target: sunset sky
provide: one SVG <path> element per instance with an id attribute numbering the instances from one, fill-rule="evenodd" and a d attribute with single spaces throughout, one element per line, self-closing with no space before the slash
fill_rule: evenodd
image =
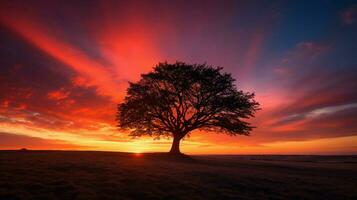
<path id="1" fill-rule="evenodd" d="M 65 149 L 139 152 L 168 151 L 172 140 L 165 139 L 155 140 L 149 137 L 133 138 L 117 130 L 115 119 L 116 105 L 122 101 L 129 81 L 138 81 L 141 73 L 147 73 L 159 62 L 170 62 L 205 63 L 215 66 L 221 66 L 237 80 L 237 86 L 244 91 L 256 93 L 256 98 L 262 108 L 250 122 L 257 127 L 249 136 L 232 137 L 228 135 L 196 131 L 182 142 L 182 152 L 189 154 L 357 154 L 357 1 L 166 1 L 24 1 L 0 1 L 0 149 Z"/>

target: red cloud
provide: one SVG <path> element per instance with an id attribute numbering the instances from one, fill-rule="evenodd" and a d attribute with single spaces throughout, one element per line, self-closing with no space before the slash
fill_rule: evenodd
<path id="1" fill-rule="evenodd" d="M 70 92 L 69 91 L 65 91 L 64 87 L 63 89 L 62 87 L 61 89 L 56 91 L 52 91 L 47 94 L 47 97 L 52 100 L 62 100 L 67 98 L 70 94 Z"/>
<path id="2" fill-rule="evenodd" d="M 19 15 L 19 12 L 10 10 L 6 11 L 2 10 L 0 17 L 1 22 L 7 26 L 37 47 L 46 53 L 70 67 L 81 75 L 85 81 L 82 86 L 95 86 L 100 95 L 106 95 L 117 99 L 121 95 L 117 93 L 118 84 L 113 79 L 112 74 L 106 70 L 104 66 L 92 59 L 79 49 L 73 46 L 64 40 L 60 40 L 52 35 L 55 35 L 38 21 L 41 21 L 32 16 Z"/>

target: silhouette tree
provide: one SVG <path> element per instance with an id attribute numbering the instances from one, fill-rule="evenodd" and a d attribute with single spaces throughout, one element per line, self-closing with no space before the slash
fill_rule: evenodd
<path id="1" fill-rule="evenodd" d="M 187 64 L 182 62 L 178 62 L 171 64 L 165 62 L 157 65 L 152 72 L 141 75 L 141 80 L 136 83 L 131 83 L 127 91 L 127 95 L 122 103 L 118 105 L 117 119 L 119 129 L 131 130 L 131 136 L 137 136 L 148 135 L 156 137 L 164 136 L 173 137 L 173 141 L 170 153 L 175 154 L 181 154 L 179 147 L 180 141 L 192 131 L 196 129 L 224 132 L 230 135 L 248 135 L 253 128 L 248 122 L 242 121 L 254 116 L 255 112 L 259 109 L 259 105 L 254 99 L 254 93 L 246 93 L 237 89 L 234 83 L 235 81 L 230 74 L 222 72 L 223 67 L 214 67 L 204 64 Z"/>

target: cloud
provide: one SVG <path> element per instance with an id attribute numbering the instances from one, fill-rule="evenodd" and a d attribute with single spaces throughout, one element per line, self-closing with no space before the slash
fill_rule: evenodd
<path id="1" fill-rule="evenodd" d="M 279 58 L 271 64 L 271 71 L 274 78 L 263 86 L 267 89 L 257 93 L 263 109 L 257 114 L 257 118 L 252 121 L 258 128 L 253 131 L 254 137 L 250 138 L 239 138 L 244 143 L 259 144 L 277 141 L 295 141 L 310 140 L 318 138 L 333 138 L 349 136 L 353 136 L 357 134 L 353 124 L 357 115 L 355 107 L 357 100 L 357 95 L 354 88 L 357 88 L 357 81 L 356 83 L 357 72 L 353 66 L 346 66 L 340 62 L 335 62 L 340 60 L 339 54 L 344 57 L 347 55 L 338 53 L 344 49 L 337 45 L 339 38 L 326 38 L 327 42 L 323 40 L 317 41 L 303 41 L 298 43 Z"/>
<path id="2" fill-rule="evenodd" d="M 302 54 L 298 56 L 305 56 L 309 55 L 311 56 L 315 56 L 329 49 L 327 48 L 329 47 L 322 45 L 320 45 L 314 42 L 301 42 L 297 44 L 297 48 L 299 50 L 295 53 L 299 54 L 298 53 Z"/>
<path id="3" fill-rule="evenodd" d="M 328 44 L 320 43 L 309 41 L 304 41 L 296 44 L 297 45 L 291 49 L 293 50 L 289 50 L 286 54 L 281 60 L 279 64 L 283 66 L 286 65 L 290 65 L 290 67 L 294 66 L 298 67 L 305 63 L 306 64 L 310 63 L 310 62 L 315 60 L 319 58 L 317 57 L 320 56 L 325 53 L 326 53 L 330 50 L 330 46 Z"/>
<path id="4" fill-rule="evenodd" d="M 64 88 L 60 88 L 59 90 L 49 92 L 47 95 L 48 98 L 52 100 L 58 100 L 56 101 L 66 99 L 70 94 L 70 92 L 69 91 L 65 91 L 65 89 Z"/>
<path id="5" fill-rule="evenodd" d="M 295 94 L 296 96 L 291 104 L 284 108 L 284 113 L 287 114 L 302 112 L 305 112 L 310 110 L 332 106 L 344 105 L 353 103 L 357 102 L 357 95 L 354 91 L 354 88 L 357 87 L 357 82 L 355 78 L 357 76 L 357 72 L 352 71 L 348 73 L 342 72 L 321 72 L 318 74 L 310 73 L 297 80 L 291 83 L 291 89 L 295 89 Z"/>
<path id="6" fill-rule="evenodd" d="M 31 150 L 72 150 L 81 149 L 85 148 L 85 146 L 81 146 L 68 143 L 64 141 L 58 140 L 51 140 L 34 137 L 27 136 L 14 134 L 0 132 L 0 149 L 3 150 L 7 150 L 20 149 L 25 148 Z"/>
<path id="7" fill-rule="evenodd" d="M 350 25 L 354 24 L 356 20 L 357 10 L 357 6 L 355 5 L 353 6 L 352 6 L 346 9 L 342 12 L 341 13 L 340 15 L 342 23 L 346 25 Z"/>
<path id="8" fill-rule="evenodd" d="M 59 39 L 60 36 L 54 37 L 55 33 L 50 30 L 44 25 L 40 23 L 41 20 L 29 14 L 23 13 L 19 16 L 20 11 L 5 10 L 3 7 L 0 17 L 1 22 L 21 36 L 29 42 L 37 47 L 49 55 L 63 63 L 78 73 L 84 80 L 80 86 L 88 87 L 92 86 L 96 87 L 98 94 L 112 97 L 117 100 L 119 95 L 117 91 L 118 85 L 109 71 L 107 71 L 105 66 L 95 60 L 91 59 L 87 54 L 80 49 L 72 45 L 64 39 Z"/>
<path id="9" fill-rule="evenodd" d="M 357 135 L 356 126 L 353 124 L 356 123 L 357 115 L 356 104 L 357 106 L 357 96 L 354 88 L 357 88 L 356 73 L 352 72 L 346 73 L 340 73 L 321 73 L 320 75 L 314 74 L 306 75 L 310 78 L 306 77 L 299 79 L 289 87 L 290 91 L 295 91 L 288 93 L 288 97 L 284 103 L 277 106 L 264 115 L 262 115 L 257 123 L 258 129 L 254 132 L 259 137 L 255 137 L 256 142 L 300 140 L 304 140 L 320 138 L 330 138 Z"/>
<path id="10" fill-rule="evenodd" d="M 318 121 L 322 118 L 326 118 L 326 116 L 332 116 L 336 114 L 337 113 L 349 113 L 351 109 L 352 110 L 356 108 L 357 108 L 357 103 L 353 103 L 349 104 L 333 106 L 329 106 L 321 108 L 319 108 L 304 112 L 300 113 L 297 113 L 283 117 L 274 123 L 274 126 L 279 126 L 289 124 L 293 122 L 302 121 Z M 344 117 L 340 118 L 336 117 L 335 122 L 343 121 L 347 120 Z M 333 117 L 328 117 L 331 118 Z"/>

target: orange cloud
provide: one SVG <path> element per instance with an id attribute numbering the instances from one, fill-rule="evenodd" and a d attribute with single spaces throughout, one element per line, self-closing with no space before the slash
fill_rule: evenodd
<path id="1" fill-rule="evenodd" d="M 69 96 L 70 92 L 69 91 L 65 91 L 64 88 L 61 88 L 60 90 L 49 92 L 47 95 L 48 98 L 52 100 L 61 100 L 65 99 Z"/>
<path id="2" fill-rule="evenodd" d="M 20 15 L 18 11 L 13 11 L 9 10 L 7 11 L 1 10 L 0 20 L 4 24 L 20 35 L 28 41 L 40 49 L 54 58 L 62 62 L 82 76 L 85 81 L 83 81 L 81 86 L 92 86 L 96 87 L 99 94 L 102 95 L 106 95 L 112 97 L 117 100 L 120 96 L 118 92 L 118 85 L 111 74 L 107 71 L 103 65 L 92 59 L 82 51 L 64 40 L 60 40 L 54 36 L 53 32 L 41 24 L 39 19 L 30 15 Z"/>
<path id="3" fill-rule="evenodd" d="M 27 136 L 14 134 L 2 133 L 0 131 L 0 150 L 7 150 L 20 149 L 24 148 L 32 150 L 71 150 L 82 149 L 86 147 L 67 143 L 67 142 L 59 140 L 54 140 L 44 139 L 36 137 Z"/>

